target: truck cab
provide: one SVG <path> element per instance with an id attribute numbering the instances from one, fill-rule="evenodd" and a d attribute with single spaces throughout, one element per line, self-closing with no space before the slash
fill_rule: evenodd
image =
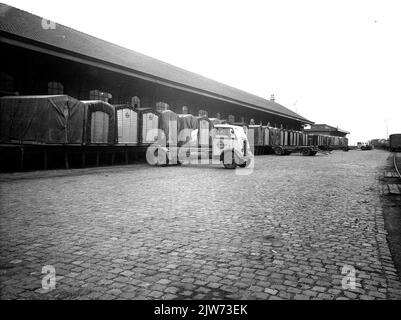
<path id="1" fill-rule="evenodd" d="M 211 132 L 212 144 L 212 158 L 221 160 L 225 168 L 233 169 L 237 166 L 244 167 L 250 162 L 253 156 L 248 139 L 243 127 L 227 124 L 219 124 L 214 127 Z"/>

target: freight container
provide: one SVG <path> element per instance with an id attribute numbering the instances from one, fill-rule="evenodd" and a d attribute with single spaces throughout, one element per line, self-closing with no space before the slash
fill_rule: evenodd
<path id="1" fill-rule="evenodd" d="M 253 144 L 255 146 L 263 146 L 263 129 L 262 125 L 249 125 L 248 133 L 247 134 L 249 143 Z"/>
<path id="2" fill-rule="evenodd" d="M 82 101 L 85 105 L 86 109 L 85 130 L 85 142 L 88 144 L 114 144 L 116 139 L 115 140 L 116 129 L 115 110 L 113 106 L 106 102 L 97 100 L 91 101 Z"/>
<path id="3" fill-rule="evenodd" d="M 139 108 L 137 109 L 139 116 L 139 140 L 141 144 L 150 144 L 155 142 L 158 138 L 159 123 L 160 115 L 159 113 L 149 108 Z"/>

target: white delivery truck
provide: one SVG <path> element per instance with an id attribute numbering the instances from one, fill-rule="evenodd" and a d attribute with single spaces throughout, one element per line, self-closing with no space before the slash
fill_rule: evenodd
<path id="1" fill-rule="evenodd" d="M 186 164 L 216 164 L 223 163 L 224 167 L 228 169 L 235 169 L 237 166 L 242 168 L 247 167 L 253 162 L 253 156 L 247 136 L 242 127 L 228 124 L 215 124 L 211 130 L 196 129 L 191 131 L 190 135 L 190 139 L 181 145 L 176 146 L 171 144 L 163 145 L 154 144 L 147 150 L 147 162 L 153 165 Z M 207 133 L 209 140 L 206 144 L 204 138 Z M 204 144 L 198 143 L 201 139 Z"/>

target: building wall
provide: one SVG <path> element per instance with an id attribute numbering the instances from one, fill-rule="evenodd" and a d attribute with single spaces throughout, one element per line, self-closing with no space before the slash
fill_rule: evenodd
<path id="1" fill-rule="evenodd" d="M 328 131 L 310 130 L 305 130 L 309 133 L 313 134 L 317 134 L 333 136 L 342 137 L 346 137 L 347 134 L 342 132 L 336 131 Z"/>
<path id="2" fill-rule="evenodd" d="M 217 117 L 218 113 L 222 119 L 228 119 L 229 115 L 234 115 L 235 121 L 239 122 L 243 119 L 248 124 L 252 118 L 256 124 L 262 123 L 264 125 L 268 124 L 295 130 L 301 130 L 301 124 L 294 120 L 211 98 L 162 85 L 99 68 L 24 49 L 1 43 L 0 48 L 5 62 L 0 67 L 0 71 L 3 80 L 0 86 L 1 95 L 11 94 L 7 91 L 17 92 L 21 95 L 41 95 L 48 94 L 48 82 L 60 82 L 63 87 L 63 93 L 81 100 L 90 100 L 89 91 L 98 90 L 112 94 L 111 104 L 128 103 L 133 96 L 140 97 L 141 107 L 156 108 L 156 103 L 160 101 L 169 104 L 171 110 L 177 113 L 182 113 L 182 107 L 187 106 L 188 112 L 197 115 L 201 109 L 207 111 L 209 117 Z M 12 89 L 10 91 L 10 81 L 6 82 L 3 78 L 11 78 L 13 83 Z"/>

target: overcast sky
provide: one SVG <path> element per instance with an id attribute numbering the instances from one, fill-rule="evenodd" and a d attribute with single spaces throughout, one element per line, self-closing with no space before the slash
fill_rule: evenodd
<path id="1" fill-rule="evenodd" d="M 286 1 L 180 0 L 145 0 L 141 1 L 125 0 L 101 1 L 9 0 L 3 2 L 73 28 L 246 91 L 267 98 L 274 92 L 276 101 L 317 123 L 326 123 L 350 131 L 350 142 L 365 141 L 374 138 L 385 138 L 387 133 L 401 133 L 401 0 L 362 1 L 342 0 L 329 1 L 319 0 Z"/>

